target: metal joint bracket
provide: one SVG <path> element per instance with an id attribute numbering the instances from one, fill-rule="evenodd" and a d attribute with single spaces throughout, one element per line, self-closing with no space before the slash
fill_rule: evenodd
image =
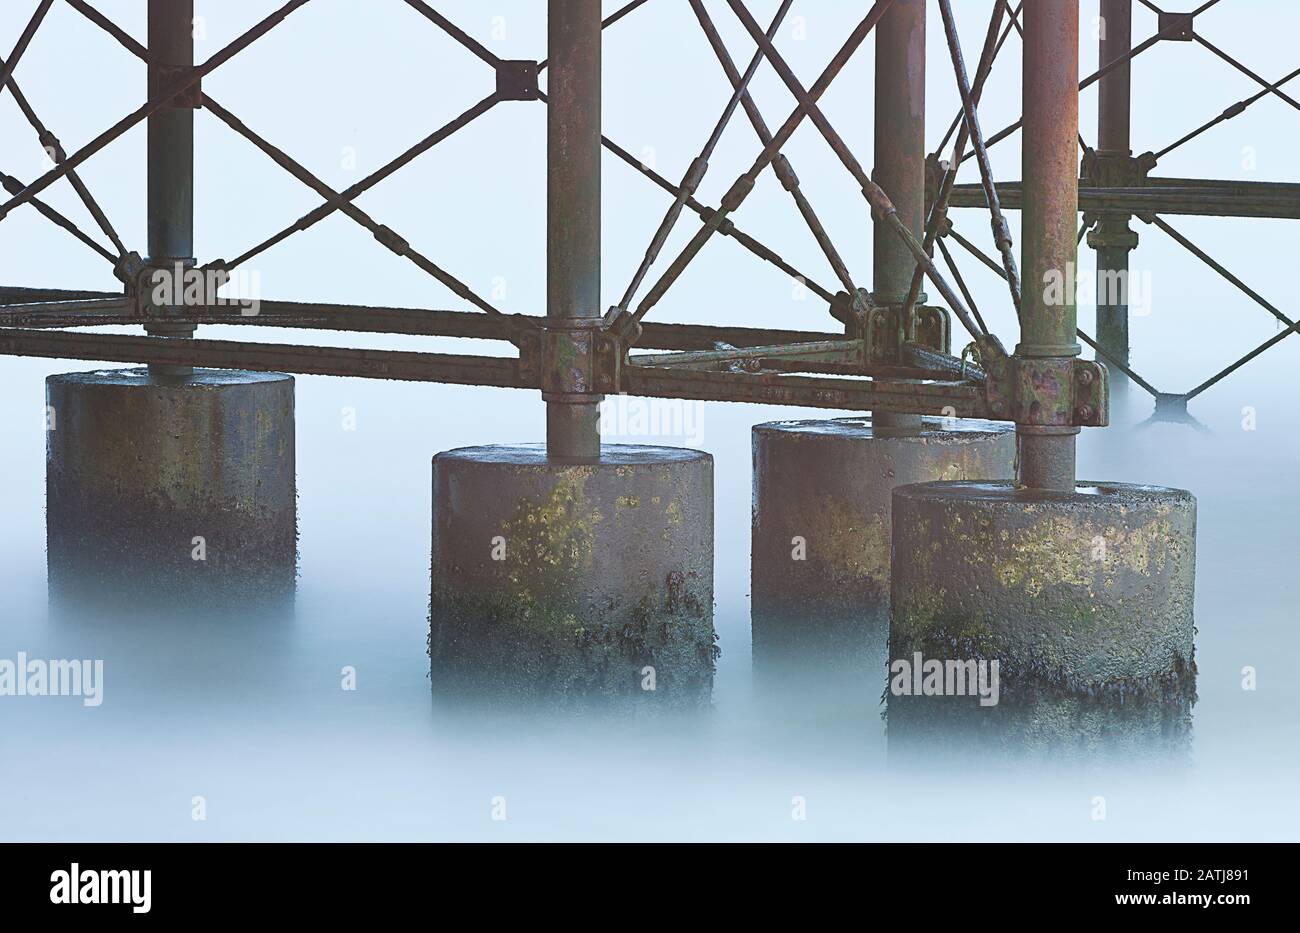
<path id="1" fill-rule="evenodd" d="M 612 306 L 602 320 L 602 327 L 623 344 L 625 349 L 636 344 L 644 330 L 634 314 L 619 306 Z"/>
<path id="2" fill-rule="evenodd" d="M 515 315 L 517 329 L 511 341 L 519 350 L 517 373 L 521 383 L 527 386 L 540 387 L 541 328 L 523 319 L 523 315 Z"/>
<path id="3" fill-rule="evenodd" d="M 977 346 L 980 362 L 987 376 L 985 391 L 990 413 L 996 418 L 1012 420 L 1028 432 L 1106 426 L 1109 422 L 1108 374 L 1105 366 L 1095 361 L 1074 358 L 1008 356 L 995 337 L 982 337 Z"/>
<path id="4" fill-rule="evenodd" d="M 127 290 L 128 295 L 132 294 L 132 289 L 138 288 L 141 272 L 145 270 L 147 265 L 138 252 L 130 251 L 121 256 L 114 265 L 114 276 L 123 283 Z"/>
<path id="5" fill-rule="evenodd" d="M 195 325 L 173 321 L 178 314 L 184 314 L 186 309 L 202 309 L 216 300 L 215 289 L 225 282 L 224 270 L 199 270 L 195 259 L 189 258 L 164 264 L 141 261 L 138 254 L 131 253 L 118 263 L 120 269 L 132 275 L 125 288 L 129 310 L 137 317 L 146 322 L 164 322 L 170 319 L 173 325 L 187 328 L 191 333 Z M 209 295 L 209 283 L 216 285 Z M 198 273 L 197 277 L 189 275 L 192 271 Z"/>
<path id="6" fill-rule="evenodd" d="M 942 188 L 943 180 L 950 166 L 950 162 L 940 158 L 939 153 L 930 153 L 925 160 L 925 201 L 927 212 L 937 201 Z"/>
<path id="7" fill-rule="evenodd" d="M 833 318 L 844 325 L 846 335 L 854 339 L 860 339 L 870 325 L 870 316 L 873 306 L 869 292 L 862 288 L 857 288 L 853 295 L 841 290 L 835 294 L 829 306 L 829 312 Z"/>
<path id="8" fill-rule="evenodd" d="M 193 65 L 155 65 L 150 69 L 151 82 L 149 92 L 151 98 L 167 88 L 189 77 L 195 69 Z M 167 106 L 178 109 L 201 109 L 203 104 L 202 80 L 199 79 L 177 94 L 168 102 Z"/>
<path id="9" fill-rule="evenodd" d="M 496 69 L 496 94 L 501 100 L 522 101 L 538 100 L 540 96 L 538 81 L 538 63 L 530 60 L 500 60 Z"/>
<path id="10" fill-rule="evenodd" d="M 596 334 L 593 365 L 596 387 L 601 393 L 616 393 L 621 391 L 623 366 L 626 361 L 627 354 L 626 345 L 614 334 L 602 331 Z"/>
<path id="11" fill-rule="evenodd" d="M 1132 250 L 1139 245 L 1139 234 L 1129 226 L 1129 217 L 1125 215 L 1118 216 L 1102 215 L 1097 218 L 1097 224 L 1087 233 L 1087 245 L 1093 249 L 1120 248 Z"/>
<path id="12" fill-rule="evenodd" d="M 1194 38 L 1194 13 L 1161 12 L 1158 16 L 1158 35 L 1163 40 L 1186 42 L 1191 42 Z"/>
<path id="13" fill-rule="evenodd" d="M 1157 163 L 1154 153 L 1147 152 L 1135 157 L 1130 152 L 1114 150 L 1088 150 L 1082 159 L 1080 171 L 1080 179 L 1083 185 L 1089 187 L 1107 187 L 1130 188 L 1147 186 L 1149 173 Z"/>
<path id="14" fill-rule="evenodd" d="M 602 379 L 596 368 L 598 338 L 601 334 L 602 322 L 598 319 L 558 321 L 547 320 L 540 333 L 540 385 L 544 398 L 555 401 L 573 401 L 598 394 L 602 391 L 601 382 L 611 383 L 612 379 Z M 616 383 L 609 386 L 609 391 L 616 391 Z"/>
<path id="15" fill-rule="evenodd" d="M 919 306 L 914 308 L 915 334 L 908 338 L 906 323 L 902 317 L 904 305 L 882 305 L 873 307 L 865 318 L 865 325 L 860 333 L 849 335 L 859 337 L 863 342 L 863 355 L 865 364 L 905 365 L 904 354 L 906 345 L 917 346 L 945 355 L 951 352 L 951 326 L 949 312 L 945 308 L 933 306 Z"/>

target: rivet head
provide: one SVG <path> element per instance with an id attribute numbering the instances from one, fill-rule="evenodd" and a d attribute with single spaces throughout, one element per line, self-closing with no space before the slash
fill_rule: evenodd
<path id="1" fill-rule="evenodd" d="M 1089 368 L 1080 368 L 1077 373 L 1077 377 L 1079 382 L 1084 385 L 1088 385 L 1092 383 L 1094 378 L 1094 372 Z"/>
<path id="2" fill-rule="evenodd" d="M 1076 415 L 1078 420 L 1082 422 L 1089 421 L 1093 415 L 1093 411 L 1091 407 L 1087 405 L 1081 405 L 1076 410 Z"/>

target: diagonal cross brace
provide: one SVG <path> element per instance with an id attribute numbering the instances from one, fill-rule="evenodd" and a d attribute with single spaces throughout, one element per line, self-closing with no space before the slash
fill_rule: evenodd
<path id="1" fill-rule="evenodd" d="M 0 205 L 0 220 L 84 162 L 136 125 L 171 104 L 176 97 L 199 83 L 206 76 L 263 36 L 309 0 L 289 0 L 287 2 L 187 74 L 153 96 L 143 105 L 104 131 L 64 161 L 35 180 L 14 197 Z"/>
<path id="2" fill-rule="evenodd" d="M 740 207 L 752 191 L 758 176 L 776 157 L 808 113 L 802 105 L 794 110 L 769 143 L 763 149 L 749 170 L 740 176 L 724 196 L 719 210 L 712 215 L 658 280 L 630 318 L 638 322 L 657 303 L 712 236 L 727 221 L 728 215 Z M 892 4 L 892 0 L 876 0 L 875 4 L 855 29 L 813 85 L 810 97 L 818 100 Z M 761 28 L 755 24 L 759 36 L 765 39 Z"/>
<path id="3" fill-rule="evenodd" d="M 817 104 L 818 94 L 810 93 L 801 83 L 740 0 L 728 0 L 729 4 L 755 41 L 759 44 L 787 87 L 799 102 L 798 113 L 807 115 L 857 182 L 875 215 L 901 237 L 936 287 L 972 336 L 977 338 L 981 335 L 977 325 L 961 298 L 947 281 L 933 261 L 925 252 L 921 244 L 897 215 L 897 211 L 885 192 L 874 183 L 830 124 Z"/>
<path id="4" fill-rule="evenodd" d="M 257 134 L 231 113 L 206 94 L 203 99 L 204 107 L 266 154 L 279 165 L 327 200 L 333 206 L 367 229 L 380 243 L 425 271 L 458 295 L 488 313 L 501 314 L 499 310 L 477 295 L 464 284 L 414 249 L 392 229 L 379 223 L 282 151 Z"/>

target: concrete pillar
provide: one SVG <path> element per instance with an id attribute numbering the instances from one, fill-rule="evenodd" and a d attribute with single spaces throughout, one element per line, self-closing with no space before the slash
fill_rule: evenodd
<path id="1" fill-rule="evenodd" d="M 433 691 L 441 699 L 467 699 L 503 705 L 584 706 L 610 702 L 660 710 L 708 706 L 717 652 L 713 624 L 713 462 L 707 453 L 672 448 L 606 445 L 595 464 L 561 464 L 548 459 L 544 445 L 470 447 L 437 454 L 433 460 L 432 590 L 429 648 Z"/>
<path id="2" fill-rule="evenodd" d="M 756 426 L 753 431 L 752 620 L 755 671 L 779 677 L 805 670 L 824 672 L 827 665 L 846 666 L 853 673 L 883 658 L 889 616 L 891 493 L 896 485 L 940 479 L 1008 479 L 1012 476 L 1014 433 L 1008 426 L 970 419 L 950 423 L 927 417 L 915 428 L 876 428 L 869 419 L 775 422 Z M 869 688 L 878 695 L 880 684 L 873 680 Z"/>
<path id="3" fill-rule="evenodd" d="M 296 573 L 296 515 L 293 378 L 281 375 L 197 369 L 189 378 L 161 377 L 143 368 L 54 375 L 46 380 L 50 425 L 47 435 L 47 539 L 50 594 L 55 602 L 159 607 L 179 611 L 252 604 L 281 604 L 292 596 Z"/>
<path id="4" fill-rule="evenodd" d="M 943 482 L 901 487 L 894 491 L 892 610 L 888 726 L 890 753 L 940 752 L 1094 758 L 1110 753 L 1183 757 L 1188 752 L 1195 683 L 1193 608 L 1196 502 L 1189 492 L 1169 488 L 1083 482 L 1071 493 L 1027 489 L 1007 483 Z M 925 687 L 926 662 L 997 662 L 997 703 L 982 705 L 974 685 L 956 696 L 958 681 Z"/>

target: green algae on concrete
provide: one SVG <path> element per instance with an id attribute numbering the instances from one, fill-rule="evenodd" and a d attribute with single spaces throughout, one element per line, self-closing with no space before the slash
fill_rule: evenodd
<path id="1" fill-rule="evenodd" d="M 571 704 L 619 698 L 647 706 L 695 706 L 708 703 L 717 652 L 713 627 L 712 568 L 712 460 L 707 454 L 671 448 L 605 446 L 598 464 L 574 465 L 548 462 L 542 445 L 461 449 L 440 454 L 433 459 L 434 512 L 429 652 L 434 693 L 444 697 L 475 696 L 509 703 L 542 701 Z"/>
<path id="2" fill-rule="evenodd" d="M 874 655 L 870 645 L 883 642 L 887 628 L 891 557 L 891 492 L 896 485 L 944 479 L 1006 479 L 1012 475 L 1015 445 L 1014 431 L 1007 425 L 964 419 L 923 418 L 920 427 L 874 427 L 870 419 L 846 418 L 834 420 L 773 422 L 753 428 L 752 596 L 755 667 L 785 667 L 787 661 L 851 660 Z"/>
<path id="3" fill-rule="evenodd" d="M 1001 688 L 997 706 L 981 706 L 973 698 L 894 696 L 886 689 L 891 749 L 897 740 L 961 740 L 1009 748 L 1089 751 L 1101 745 L 1186 748 L 1195 693 L 1193 602 L 1195 547 L 1195 499 L 1185 491 L 1157 487 L 1081 483 L 1073 494 L 1030 490 L 1003 483 L 931 483 L 894 490 L 892 610 L 889 659 L 998 660 Z"/>

